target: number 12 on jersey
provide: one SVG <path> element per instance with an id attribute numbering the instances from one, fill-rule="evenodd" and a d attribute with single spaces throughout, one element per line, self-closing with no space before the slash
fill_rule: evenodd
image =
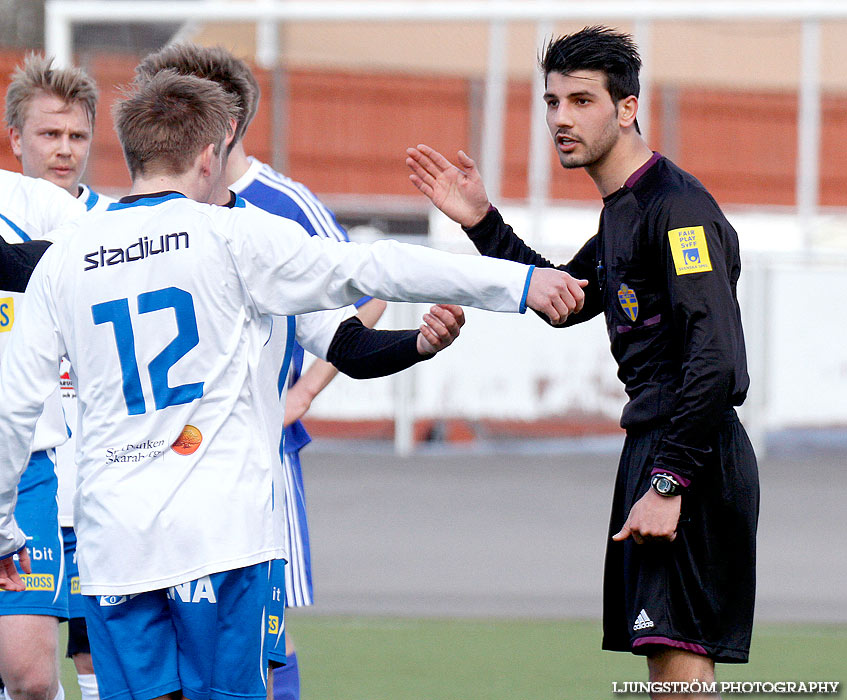
<path id="1" fill-rule="evenodd" d="M 189 403 L 203 396 L 203 382 L 185 384 L 174 387 L 169 387 L 167 377 L 169 369 L 199 343 L 199 338 L 193 298 L 189 292 L 175 287 L 169 287 L 137 295 L 138 314 L 144 314 L 174 308 L 177 327 L 177 336 L 149 363 L 148 368 L 156 410 L 160 410 L 169 406 Z M 135 339 L 127 297 L 92 305 L 92 315 L 95 326 L 105 323 L 112 323 L 122 375 L 122 388 L 129 415 L 143 415 L 147 409 L 144 399 L 136 353 Z"/>

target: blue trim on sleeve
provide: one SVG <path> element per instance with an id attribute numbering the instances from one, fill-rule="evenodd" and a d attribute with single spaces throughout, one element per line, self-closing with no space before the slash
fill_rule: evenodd
<path id="1" fill-rule="evenodd" d="M 0 214 L 0 218 L 25 242 L 32 240 L 27 234 L 4 215 Z"/>
<path id="2" fill-rule="evenodd" d="M 525 313 L 527 307 L 526 302 L 530 285 L 532 275 L 535 269 L 535 265 L 531 265 L 527 274 L 526 280 L 520 304 L 520 308 L 519 310 L 521 314 Z"/>
<path id="3" fill-rule="evenodd" d="M 18 550 L 9 554 L 2 556 L 0 556 L 0 561 L 13 557 L 21 552 L 26 548 L 26 544 L 25 544 Z"/>
<path id="4" fill-rule="evenodd" d="M 362 306 L 373 299 L 373 297 L 369 296 L 364 296 L 358 300 L 354 303 L 354 307 L 357 309 L 361 308 Z"/>

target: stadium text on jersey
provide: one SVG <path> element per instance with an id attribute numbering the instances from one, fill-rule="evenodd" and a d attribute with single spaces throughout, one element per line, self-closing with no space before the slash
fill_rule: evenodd
<path id="1" fill-rule="evenodd" d="M 97 268 L 142 260 L 153 255 L 180 249 L 180 239 L 184 236 L 184 247 L 189 248 L 189 236 L 187 232 L 179 232 L 159 236 L 159 246 L 157 250 L 147 236 L 139 238 L 137 243 L 132 244 L 125 249 L 117 248 L 106 249 L 101 245 L 99 250 L 84 255 L 84 261 L 89 265 L 82 270 L 87 271 Z M 173 240 L 173 247 L 170 245 Z"/>

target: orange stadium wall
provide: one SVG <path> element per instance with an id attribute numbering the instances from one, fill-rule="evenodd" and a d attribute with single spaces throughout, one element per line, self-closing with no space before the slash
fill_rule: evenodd
<path id="1" fill-rule="evenodd" d="M 248 152 L 273 162 L 275 128 L 285 128 L 284 150 L 287 155 L 287 172 L 320 194 L 413 195 L 402 160 L 406 146 L 425 141 L 450 154 L 461 148 L 473 149 L 481 116 L 471 81 L 462 78 L 392 74 L 341 73 L 334 71 L 292 70 L 285 76 L 285 125 L 274 126 L 271 115 L 272 75 L 267 71 L 255 69 L 263 92 L 262 106 L 245 140 Z M 659 89 L 654 92 L 651 144 L 700 178 L 722 204 L 793 205 L 797 154 L 797 104 L 795 94 L 736 92 L 693 88 Z M 79 59 L 99 82 L 101 99 L 96 132 L 86 180 L 97 189 L 118 194 L 128 188 L 129 179 L 111 122 L 110 107 L 120 86 L 132 80 L 134 56 L 100 54 Z M 847 96 L 826 96 L 823 101 L 820 197 L 823 205 L 846 206 L 847 200 Z M 526 197 L 531 89 L 527 83 L 512 83 L 508 89 L 504 152 L 503 197 L 518 199 Z M 562 171 L 550 148 L 551 197 L 566 200 L 596 200 L 596 189 L 583 171 Z M 11 72 L 24 54 L 5 50 L 0 53 L 0 89 L 5 94 Z M 0 149 L 0 167 L 15 170 L 19 167 L 5 139 Z"/>

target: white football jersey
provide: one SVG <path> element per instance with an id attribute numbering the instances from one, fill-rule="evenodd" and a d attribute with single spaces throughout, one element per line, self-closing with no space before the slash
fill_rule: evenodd
<path id="1" fill-rule="evenodd" d="M 17 243 L 49 237 L 48 233 L 83 213 L 85 207 L 64 190 L 45 180 L 28 177 L 14 172 L 0 170 L 0 234 L 8 243 Z M 45 403 L 43 419 L 39 421 L 32 447 L 33 451 L 53 448 L 67 439 L 67 432 L 60 405 L 57 382 L 56 393 Z M 0 358 L 3 353 L 11 331 L 19 315 L 24 294 L 0 291 Z"/>
<path id="2" fill-rule="evenodd" d="M 286 390 L 262 379 L 258 361 L 275 317 L 346 306 L 366 294 L 397 301 L 458 303 L 498 311 L 523 312 L 530 267 L 471 255 L 454 255 L 386 240 L 365 246 L 310 237 L 298 224 L 251 207 L 225 208 L 194 202 L 175 192 L 126 198 L 102 213 L 92 213 L 68 225 L 34 271 L 27 293 L 27 309 L 11 338 L 8 360 L 0 366 L 0 557 L 25 543 L 13 517 L 15 487 L 28 455 L 33 427 L 43 401 L 55 388 L 55 365 L 67 353 L 78 398 L 77 449 L 78 481 L 74 502 L 82 592 L 87 595 L 128 594 L 163 588 L 213 573 L 285 556 L 280 492 L 272 486 L 280 423 L 265 416 L 265 393 Z"/>

